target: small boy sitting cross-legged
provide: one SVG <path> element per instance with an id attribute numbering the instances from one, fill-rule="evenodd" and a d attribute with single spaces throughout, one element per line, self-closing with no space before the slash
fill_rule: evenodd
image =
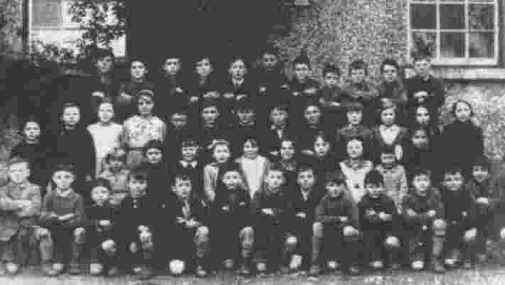
<path id="1" fill-rule="evenodd" d="M 15 157 L 8 161 L 7 170 L 9 180 L 8 184 L 0 188 L 0 267 L 4 267 L 3 262 L 6 262 L 5 266 L 6 272 L 12 275 L 17 273 L 21 266 L 25 265 L 28 260 L 30 251 L 33 247 L 38 245 L 41 255 L 43 272 L 49 276 L 53 276 L 56 272 L 51 268 L 50 260 L 52 257 L 52 242 L 50 234 L 48 230 L 37 225 L 37 221 L 41 208 L 41 198 L 40 187 L 27 181 L 30 175 L 29 161 Z"/>
<path id="2" fill-rule="evenodd" d="M 154 209 L 154 204 L 147 197 L 147 183 L 148 175 L 145 170 L 136 168 L 129 173 L 128 180 L 128 187 L 130 195 L 122 200 L 116 227 L 115 226 L 113 237 L 118 243 L 123 263 L 121 264 L 131 270 L 141 279 L 148 279 L 153 275 L 152 266 L 154 248 L 153 239 L 153 225 L 155 221 Z"/>
<path id="3" fill-rule="evenodd" d="M 252 227 L 252 221 L 250 213 L 250 198 L 249 193 L 245 186 L 244 178 L 238 167 L 230 166 L 222 170 L 221 182 L 216 193 L 216 198 L 212 206 L 212 231 L 216 254 L 219 254 L 218 258 L 223 261 L 225 268 L 229 269 L 233 268 L 236 260 L 241 260 L 240 274 L 245 275 L 250 275 L 250 264 L 254 241 L 254 231 Z"/>
<path id="4" fill-rule="evenodd" d="M 117 244 L 113 238 L 113 228 L 117 219 L 117 213 L 114 207 L 111 203 L 111 187 L 109 181 L 103 178 L 99 178 L 92 182 L 91 189 L 91 197 L 92 203 L 86 209 L 86 213 L 88 220 L 88 224 L 86 228 L 86 240 L 90 253 L 90 266 L 89 270 L 91 275 L 99 275 L 103 273 L 105 268 L 107 276 L 115 276 L 118 272 L 118 265 Z"/>
<path id="5" fill-rule="evenodd" d="M 402 204 L 402 215 L 404 220 L 405 232 L 408 236 L 408 241 L 409 255 L 411 258 L 411 267 L 415 270 L 423 270 L 425 266 L 425 261 L 431 259 L 432 269 L 438 273 L 446 272 L 441 260 L 447 225 L 444 219 L 444 207 L 438 190 L 431 185 L 430 171 L 423 169 L 418 169 L 413 173 L 412 184 L 413 188 L 408 195 L 404 197 Z"/>
<path id="6" fill-rule="evenodd" d="M 207 276 L 207 272 L 209 244 L 209 229 L 206 223 L 207 212 L 203 205 L 202 201 L 193 194 L 193 187 L 191 177 L 184 174 L 176 174 L 172 183 L 172 189 L 173 193 L 169 196 L 165 210 L 167 211 L 167 222 L 162 230 L 163 234 L 170 238 L 174 243 L 168 248 L 169 266 L 169 270 L 171 274 L 176 275 L 182 274 L 189 266 L 194 267 L 195 274 L 199 277 L 203 277 Z M 186 265 L 193 262 L 194 264 Z"/>
<path id="7" fill-rule="evenodd" d="M 337 267 L 335 258 L 339 258 L 344 272 L 352 275 L 356 275 L 360 273 L 359 267 L 355 266 L 359 251 L 358 246 L 359 239 L 358 222 L 358 211 L 356 205 L 350 196 L 345 193 L 347 190 L 345 179 L 340 175 L 336 173 L 328 174 L 325 181 L 326 194 L 321 200 L 315 210 L 315 222 L 313 226 L 312 249 L 312 263 L 309 274 L 313 276 L 319 275 L 321 271 L 321 265 L 323 258 L 328 260 L 328 267 L 332 269 Z"/>
<path id="8" fill-rule="evenodd" d="M 55 185 L 55 189 L 49 192 L 44 196 L 41 215 L 39 221 L 41 225 L 49 229 L 54 243 L 53 269 L 59 274 L 65 269 L 65 264 L 69 263 L 68 273 L 73 274 L 81 274 L 79 262 L 85 243 L 85 214 L 83 197 L 73 190 L 73 183 L 75 180 L 74 167 L 70 164 L 60 164 L 55 167 L 52 177 L 52 180 Z"/>
<path id="9" fill-rule="evenodd" d="M 377 270 L 384 268 L 384 259 L 393 269 L 397 269 L 401 266 L 397 263 L 399 255 L 400 242 L 397 236 L 398 226 L 398 218 L 395 204 L 391 197 L 385 194 L 384 183 L 384 179 L 381 173 L 377 170 L 373 170 L 365 176 L 365 186 L 367 193 L 358 204 L 360 224 L 360 228 L 363 233 L 364 244 L 368 251 L 368 259 L 370 262 L 370 267 Z"/>

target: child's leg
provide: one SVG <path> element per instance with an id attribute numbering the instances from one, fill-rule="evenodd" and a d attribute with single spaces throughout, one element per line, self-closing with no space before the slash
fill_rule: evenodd
<path id="1" fill-rule="evenodd" d="M 253 252 L 254 240 L 254 229 L 251 227 L 245 227 L 240 230 L 239 235 L 241 250 L 242 265 L 241 266 L 240 273 L 244 275 L 250 275 L 250 260 Z"/>
<path id="2" fill-rule="evenodd" d="M 431 258 L 433 270 L 440 273 L 446 271 L 440 261 L 443 252 L 446 233 L 447 225 L 445 221 L 440 219 L 433 220 L 432 229 L 433 235 L 432 239 Z"/>
<path id="3" fill-rule="evenodd" d="M 207 256 L 209 248 L 209 228 L 205 226 L 201 226 L 196 229 L 194 236 L 194 242 L 196 250 L 196 273 L 198 277 L 204 277 L 207 275 L 207 271 L 204 269 Z"/>
<path id="4" fill-rule="evenodd" d="M 86 239 L 86 231 L 84 228 L 80 227 L 73 230 L 72 233 L 73 240 L 71 245 L 72 249 L 70 264 L 70 269 L 69 273 L 72 274 L 80 274 L 80 265 L 79 263 L 81 258 L 85 243 Z"/>
<path id="5" fill-rule="evenodd" d="M 289 234 L 284 238 L 284 241 L 281 259 L 280 261 L 281 269 L 286 267 L 293 254 L 294 254 L 298 244 L 298 239 L 295 235 Z"/>
<path id="6" fill-rule="evenodd" d="M 316 266 L 320 267 L 322 260 L 321 255 L 321 251 L 323 242 L 324 234 L 324 227 L 322 223 L 316 222 L 313 226 L 312 247 L 311 262 L 312 266 Z"/>
<path id="7" fill-rule="evenodd" d="M 351 266 L 352 267 L 356 266 L 359 253 L 360 249 L 359 242 L 359 231 L 355 228 L 351 226 L 345 226 L 342 230 L 342 236 L 340 237 L 344 244 L 341 257 L 342 263 L 344 270 L 352 270 Z M 350 272 L 353 273 L 359 273 L 357 272 Z"/>
<path id="8" fill-rule="evenodd" d="M 382 250 L 383 235 L 381 231 L 375 230 L 367 230 L 363 232 L 363 241 L 364 245 L 367 250 L 366 259 L 367 261 L 372 262 L 380 261 L 382 258 Z"/>

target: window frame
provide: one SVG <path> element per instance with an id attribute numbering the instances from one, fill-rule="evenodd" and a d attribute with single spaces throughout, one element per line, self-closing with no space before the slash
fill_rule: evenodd
<path id="1" fill-rule="evenodd" d="M 440 0 L 408 0 L 407 5 L 407 46 L 408 56 L 410 59 L 413 46 L 412 43 L 412 36 L 413 32 L 427 32 L 436 33 L 436 54 L 432 60 L 433 65 L 446 66 L 474 66 L 478 67 L 489 66 L 496 66 L 500 64 L 500 60 L 502 56 L 501 46 L 502 34 L 504 31 L 502 29 L 502 6 L 499 0 L 485 0 L 481 2 L 470 0 L 459 1 L 444 0 L 443 2 Z M 470 32 L 469 28 L 469 18 L 467 14 L 470 4 L 486 4 L 493 5 L 494 9 L 494 58 L 475 58 L 469 58 L 469 48 L 468 48 Z M 441 39 L 440 34 L 444 32 L 458 32 L 458 29 L 440 29 L 440 4 L 448 5 L 453 4 L 464 5 L 465 13 L 465 29 L 459 31 L 464 32 L 465 38 L 465 58 L 456 58 L 440 57 L 440 51 L 441 48 L 440 43 Z M 435 5 L 436 9 L 436 25 L 435 29 L 413 29 L 411 26 L 411 4 L 424 4 Z"/>

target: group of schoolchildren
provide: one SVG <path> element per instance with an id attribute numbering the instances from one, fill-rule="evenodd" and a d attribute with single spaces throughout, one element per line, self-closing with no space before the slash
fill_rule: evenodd
<path id="1" fill-rule="evenodd" d="M 486 259 L 486 242 L 504 240 L 505 202 L 502 175 L 491 175 L 489 163 L 483 155 L 482 132 L 468 102 L 460 100 L 452 105 L 453 122 L 441 127 L 438 121 L 439 110 L 444 102 L 444 87 L 440 80 L 430 74 L 430 59 L 424 56 L 414 57 L 414 75 L 403 79 L 398 62 L 387 58 L 380 67 L 382 79 L 378 85 L 369 81 L 366 62 L 358 59 L 350 64 L 347 83 L 342 84 L 340 68 L 330 64 L 324 67 L 321 83 L 311 78 L 311 64 L 304 54 L 294 60 L 292 80 L 287 78 L 275 50 L 263 51 L 258 68 L 250 69 L 244 59 L 237 57 L 230 62 L 226 78 L 218 79 L 208 56 L 197 59 L 192 80 L 182 80 L 180 58 L 167 58 L 163 64 L 163 75 L 154 83 L 148 80 L 146 63 L 138 59 L 130 61 L 130 80 L 110 89 L 113 55 L 104 51 L 95 61 L 101 88 L 74 102 L 65 102 L 61 108 L 61 126 L 52 136 L 46 135 L 36 118 L 29 118 L 22 127 L 23 139 L 12 151 L 8 166 L 8 181 L 0 190 L 0 273 L 16 274 L 34 254 L 38 254 L 44 274 L 54 276 L 62 273 L 81 274 L 86 259 L 91 274 L 113 276 L 121 272 L 130 272 L 144 278 L 152 276 L 155 269 L 166 269 L 175 276 L 190 271 L 201 277 L 222 268 L 238 270 L 243 275 L 262 274 L 279 270 L 284 273 L 304 271 L 313 276 L 339 268 L 347 274 L 358 274 L 363 267 L 397 269 L 407 265 L 416 270 L 430 268 L 436 272 L 460 266 L 469 268 Z"/>

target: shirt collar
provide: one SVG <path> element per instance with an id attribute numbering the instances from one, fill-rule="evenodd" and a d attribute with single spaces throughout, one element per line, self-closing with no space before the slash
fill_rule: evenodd
<path id="1" fill-rule="evenodd" d="M 198 162 L 196 160 L 194 161 L 189 162 L 182 160 L 180 160 L 180 164 L 185 168 L 189 167 L 187 166 L 192 166 L 194 168 L 197 166 Z"/>

